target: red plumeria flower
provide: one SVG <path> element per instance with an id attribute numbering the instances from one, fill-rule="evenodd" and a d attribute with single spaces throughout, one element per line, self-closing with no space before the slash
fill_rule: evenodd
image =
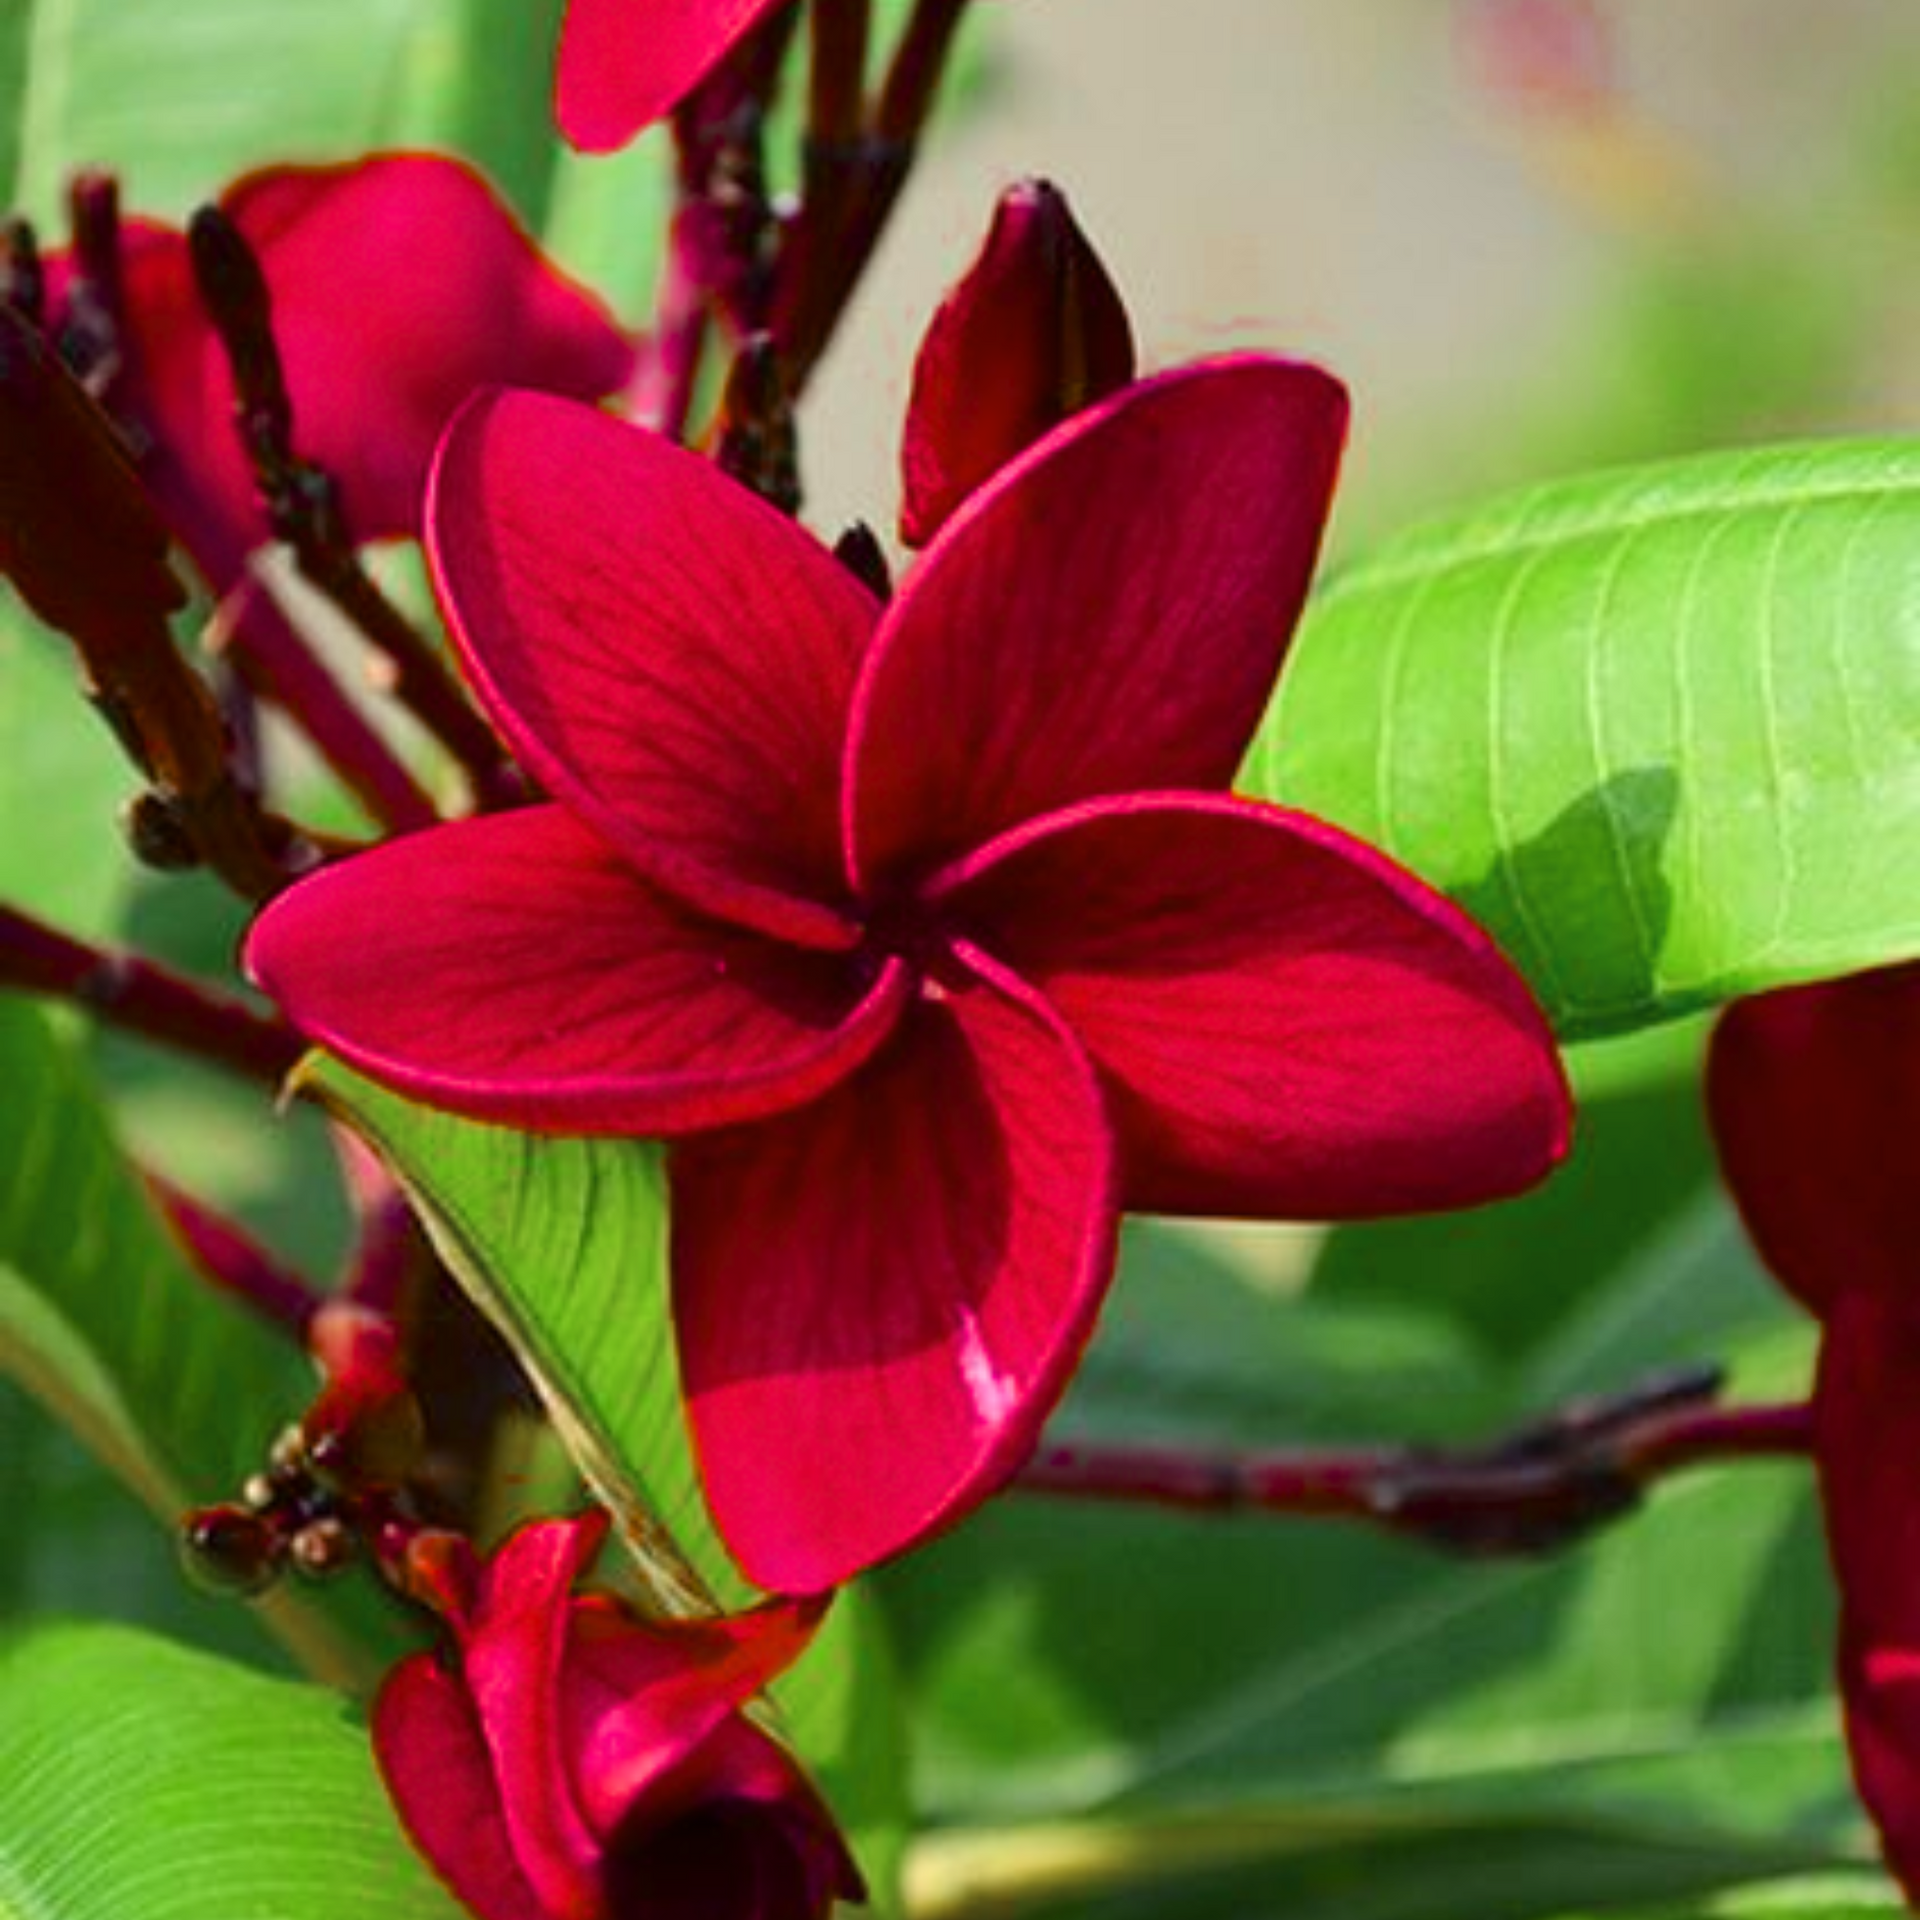
<path id="1" fill-rule="evenodd" d="M 1045 181 L 1023 181 L 1003 193 L 979 257 L 938 309 L 917 355 L 902 447 L 903 494 L 900 533 L 907 545 L 924 546 L 972 491 L 1012 458 L 1079 410 L 1125 386 L 1134 376 L 1134 351 L 1130 325 L 1120 296 L 1058 189 Z"/>
<path id="2" fill-rule="evenodd" d="M 1920 1900 L 1920 1233 L 1915 1230 L 1915 1195 L 1920 1189 L 1920 964 L 1758 996 L 1729 1008 L 1714 1032 L 1707 1077 L 1710 1114 L 1727 1181 L 1756 1245 L 1775 1274 L 1823 1324 L 1814 1403 L 1814 1440 L 1829 1542 L 1842 1602 L 1839 1672 L 1855 1775 L 1892 1867 L 1911 1899 Z"/>
<path id="3" fill-rule="evenodd" d="M 555 115 L 565 139 L 582 151 L 608 153 L 666 114 L 711 71 L 751 28 L 777 5 L 779 0 L 570 0 L 561 34 L 556 74 Z"/>
<path id="4" fill-rule="evenodd" d="M 588 400 L 617 389 L 630 369 L 633 351 L 595 298 L 553 269 L 480 176 L 451 159 L 396 153 L 332 167 L 268 169 L 242 178 L 218 203 L 257 254 L 274 302 L 273 322 L 292 406 L 295 448 L 338 481 L 352 535 L 361 542 L 418 533 L 431 454 L 453 413 L 479 387 L 508 380 Z M 222 593 L 240 580 L 248 553 L 272 538 L 234 422 L 234 389 L 226 355 L 198 295 L 184 233 L 136 219 L 123 228 L 127 370 L 117 393 L 153 445 L 142 453 L 141 473 L 207 581 Z M 68 255 L 49 256 L 49 290 L 56 321 L 72 275 Z"/>
<path id="5" fill-rule="evenodd" d="M 645 1623 L 608 1595 L 571 1592 L 605 1535 L 604 1514 L 523 1527 L 470 1579 L 453 1604 L 454 1661 L 416 1655 L 390 1674 L 372 1713 L 375 1754 L 404 1825 L 450 1889 L 482 1920 L 824 1920 L 836 1899 L 863 1900 L 863 1883 L 830 1814 L 791 1756 L 740 1709 L 803 1650 L 822 1611 L 818 1605 L 779 1601 L 727 1621 Z"/>
<path id="6" fill-rule="evenodd" d="M 690 452 L 584 409 L 517 392 L 484 397 L 456 421 L 437 464 L 427 537 L 439 587 L 480 698 L 555 804 L 436 829 L 343 863 L 284 894 L 255 926 L 248 963 L 306 1033 L 390 1085 L 436 1105 L 528 1128 L 678 1136 L 671 1160 L 675 1325 L 696 1448 L 715 1517 L 744 1569 L 764 1587 L 817 1591 L 953 1520 L 1018 1467 L 1071 1374 L 1113 1272 L 1120 1209 L 1319 1218 L 1459 1206 L 1527 1186 L 1561 1153 L 1568 1109 L 1554 1044 L 1522 983 L 1466 917 L 1376 852 L 1322 822 L 1228 794 L 1307 589 L 1345 429 L 1344 392 L 1316 368 L 1246 355 L 1152 378 L 1079 416 L 1001 472 L 946 527 L 884 611 L 823 546 Z"/>

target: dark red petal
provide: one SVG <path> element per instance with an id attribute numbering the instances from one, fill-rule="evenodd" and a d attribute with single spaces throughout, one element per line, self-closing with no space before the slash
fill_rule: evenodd
<path id="1" fill-rule="evenodd" d="M 928 543 L 965 498 L 1009 461 L 1073 414 L 1124 386 L 1134 375 L 1133 339 L 1125 309 L 1097 254 L 1075 222 L 1063 193 L 1045 181 L 1023 181 L 1002 195 L 981 254 L 939 308 L 918 351 L 903 438 L 901 538 L 912 547 Z"/>
<path id="2" fill-rule="evenodd" d="M 767 1588 L 822 1590 L 948 1523 L 993 1490 L 1022 1459 L 1074 1367 L 1112 1272 L 1116 1224 L 1113 1143 L 1090 1064 L 1045 1003 L 977 955 L 975 979 L 958 973 L 910 1012 L 902 1030 L 861 1073 L 822 1100 L 785 1118 L 685 1142 L 672 1157 L 674 1301 L 689 1411 L 707 1491 L 719 1526 L 749 1577 Z"/>
<path id="3" fill-rule="evenodd" d="M 1139 382 L 1050 435 L 967 502 L 908 578 L 873 641 L 856 701 L 848 765 L 848 861 L 867 887 L 923 872 L 1022 820 L 1092 797 L 1142 789 L 1226 787 L 1267 699 L 1312 573 L 1345 429 L 1346 396 L 1331 376 L 1306 365 L 1246 355 Z"/>
<path id="4" fill-rule="evenodd" d="M 427 1656 L 415 1656 L 391 1671 L 371 1712 L 373 1747 L 386 1786 L 411 1840 L 457 1898 L 482 1920 L 552 1920 L 552 1913 L 527 1883 L 512 1850 L 491 1760 L 472 1707 L 458 1681 Z"/>
<path id="5" fill-rule="evenodd" d="M 434 446 L 460 404 L 484 384 L 510 383 L 586 400 L 615 391 L 631 370 L 632 350 L 599 300 L 551 266 L 482 177 L 456 160 L 421 154 L 391 154 L 339 166 L 271 169 L 246 177 L 223 194 L 222 207 L 256 249 L 273 295 L 275 329 L 293 405 L 295 445 L 340 481 L 350 526 L 358 540 L 418 533 Z M 227 411 L 207 430 L 234 439 L 224 361 L 208 385 L 211 406 Z"/>
<path id="6" fill-rule="evenodd" d="M 1916 1293 L 1915 1245 L 1920 1245 L 1920 965 L 1907 965 L 1749 998 L 1729 1008 L 1717 1024 L 1710 1047 L 1706 1083 L 1710 1118 L 1726 1179 L 1756 1245 L 1772 1271 L 1811 1311 L 1824 1316 L 1840 1288 L 1872 1288 L 1893 1299 Z"/>
<path id="7" fill-rule="evenodd" d="M 858 1902 L 867 1898 L 864 1883 L 826 1807 L 785 1751 L 759 1729 L 737 1715 L 719 1726 L 689 1762 L 684 1778 L 662 1796 L 680 1803 L 668 1811 L 642 1807 L 610 1844 L 606 1870 L 613 1920 L 627 1914 L 643 1920 L 827 1920 L 836 1897 Z"/>
<path id="8" fill-rule="evenodd" d="M 674 1769 L 719 1726 L 795 1660 L 808 1644 L 825 1607 L 821 1603 L 780 1600 L 726 1620 L 639 1622 L 614 1605 L 577 1607 L 566 1661 L 565 1684 L 570 1747 L 576 1756 L 576 1780 L 588 1818 L 604 1835 L 633 1810 L 653 1785 Z"/>
<path id="9" fill-rule="evenodd" d="M 429 553 L 472 676 L 496 723 L 547 788 L 602 832 L 640 869 L 698 905 L 791 938 L 846 945 L 853 934 L 821 901 L 840 894 L 838 839 L 839 755 L 856 662 L 876 616 L 872 599 L 823 547 L 706 461 L 640 429 L 564 402 L 524 393 L 492 393 L 465 409 L 447 436 L 435 470 L 429 517 Z"/>
<path id="10" fill-rule="evenodd" d="M 1879 1828 L 1887 1860 L 1911 1900 L 1920 1899 L 1920 1497 L 1920 1300 L 1898 1304 L 1867 1291 L 1843 1289 L 1832 1300 L 1823 1338 L 1816 1398 L 1816 1444 L 1829 1541 L 1842 1600 L 1840 1677 L 1854 1771 L 1862 1797 Z"/>
<path id="11" fill-rule="evenodd" d="M 606 152 L 618 148 L 673 107 L 773 5 L 775 0 L 571 0 L 561 35 L 556 78 L 555 116 L 569 143 L 586 152 Z"/>
<path id="12" fill-rule="evenodd" d="M 255 924 L 246 949 L 246 967 L 309 1037 L 396 1090 L 467 1115 L 533 1129 L 624 1134 L 670 1133 L 758 1117 L 814 1097 L 866 1058 L 895 1021 L 906 983 L 898 966 L 865 989 L 846 957 L 787 947 L 695 914 L 641 881 L 589 831 L 551 806 L 455 823 L 384 844 L 308 879 L 273 902 Z"/>
<path id="13" fill-rule="evenodd" d="M 929 903 L 1044 993 L 1100 1068 L 1126 1149 L 1126 1205 L 1152 1211 L 1305 1218 L 1365 1216 L 1475 1204 L 1532 1185 L 1565 1150 L 1568 1092 L 1549 1029 L 1521 980 L 1467 916 L 1375 850 L 1316 819 L 1223 795 L 1157 795 L 1090 804 L 1015 831 L 934 881 Z"/>

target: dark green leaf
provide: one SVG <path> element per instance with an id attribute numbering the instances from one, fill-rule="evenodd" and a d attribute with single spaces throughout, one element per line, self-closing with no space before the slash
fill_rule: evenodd
<path id="1" fill-rule="evenodd" d="M 74 934 L 97 935 L 105 930 L 126 884 L 130 866 L 115 823 L 118 805 L 138 783 L 105 726 L 83 699 L 73 652 L 63 640 L 38 626 L 6 589 L 0 586 L 0 819 L 11 824 L 0 836 L 0 900 L 45 918 Z M 34 830 L 21 832 L 17 824 L 30 820 Z"/>
<path id="2" fill-rule="evenodd" d="M 27 1387 L 169 1526 L 188 1504 L 232 1497 L 279 1427 L 298 1411 L 312 1388 L 297 1351 L 209 1290 L 186 1265 L 118 1151 L 73 1042 L 48 1017 L 18 998 L 0 996 L 0 1168 L 0 1368 Z M 280 1598 L 272 1620 L 317 1668 L 343 1675 L 360 1671 L 363 1663 L 314 1607 Z"/>
<path id="3" fill-rule="evenodd" d="M 1699 458 L 1545 486 L 1394 541 L 1331 583 L 1308 619 L 1245 774 L 1252 790 L 1341 822 L 1455 896 L 1499 937 L 1568 1037 L 1625 1029 L 1789 981 L 1851 971 L 1920 952 L 1920 791 L 1912 745 L 1920 729 L 1920 448 L 1906 441 L 1817 444 Z"/>
<path id="4" fill-rule="evenodd" d="M 0 1643 L 0 1911 L 50 1920 L 202 1920 L 249 1915 L 292 1920 L 456 1920 L 459 1911 L 406 1844 L 375 1774 L 363 1730 L 351 1722 L 338 1695 L 278 1680 L 118 1627 L 42 1626 Z"/>

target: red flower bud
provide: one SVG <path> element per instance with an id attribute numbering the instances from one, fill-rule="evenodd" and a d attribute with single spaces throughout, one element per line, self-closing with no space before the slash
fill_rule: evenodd
<path id="1" fill-rule="evenodd" d="M 1074 413 L 1126 384 L 1134 374 L 1134 346 L 1124 305 L 1098 257 L 1073 218 L 1063 194 L 1044 180 L 1019 183 L 1002 196 L 980 256 L 934 316 L 917 358 L 903 444 L 902 539 L 914 547 L 927 543 L 968 494 L 1006 463 Z"/>
<path id="2" fill-rule="evenodd" d="M 740 1708 L 806 1646 L 822 1603 L 777 1601 L 730 1621 L 644 1623 L 611 1597 L 570 1593 L 604 1536 L 604 1515 L 528 1526 L 511 1538 L 481 1570 L 472 1602 L 453 1616 L 458 1658 L 449 1665 L 418 1655 L 392 1673 L 373 1712 L 376 1754 L 406 1828 L 445 1882 L 483 1920 L 825 1920 L 836 1898 L 862 1900 L 865 1888 L 826 1808 L 786 1750 L 744 1716 Z"/>

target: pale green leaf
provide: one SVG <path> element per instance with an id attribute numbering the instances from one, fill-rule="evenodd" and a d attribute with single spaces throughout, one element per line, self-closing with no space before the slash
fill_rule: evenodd
<path id="1" fill-rule="evenodd" d="M 1499 937 L 1567 1037 L 1626 1029 L 1782 983 L 1860 969 L 1920 951 L 1920 609 L 1920 445 L 1893 441 L 1815 444 L 1707 456 L 1544 486 L 1393 541 L 1331 583 L 1311 612 L 1245 771 L 1251 790 L 1345 824 L 1457 898 Z"/>
<path id="2" fill-rule="evenodd" d="M 456 1920 L 459 1911 L 405 1842 L 374 1770 L 364 1730 L 352 1722 L 339 1695 L 270 1678 L 141 1633 L 98 1626 L 44 1626 L 12 1632 L 0 1645 L 0 1912 L 14 1920 L 338 1920 Z"/>

